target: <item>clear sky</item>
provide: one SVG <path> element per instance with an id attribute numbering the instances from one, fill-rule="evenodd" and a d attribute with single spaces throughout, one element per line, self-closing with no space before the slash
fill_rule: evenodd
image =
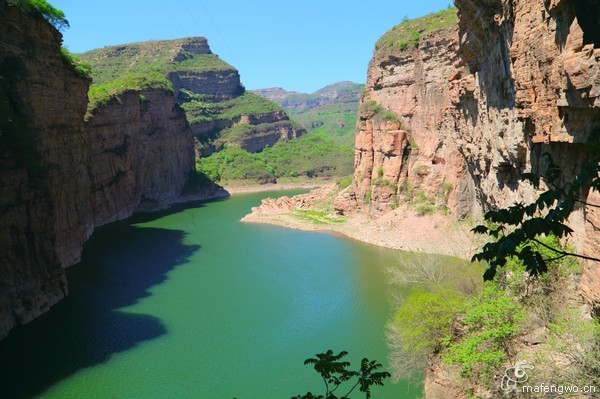
<path id="1" fill-rule="evenodd" d="M 244 85 L 249 89 L 277 87 L 304 92 L 313 92 L 326 85 L 344 80 L 365 83 L 366 71 L 376 40 L 386 31 L 401 21 L 403 17 L 413 18 L 443 9 L 451 4 L 452 0 L 308 0 L 286 1 L 262 0 L 107 0 L 100 1 L 63 0 L 48 0 L 56 7 L 64 11 L 71 26 L 63 32 L 65 45 L 71 52 L 78 53 L 106 46 L 149 40 L 170 39 L 192 36 L 206 36 L 212 51 L 239 70 Z"/>

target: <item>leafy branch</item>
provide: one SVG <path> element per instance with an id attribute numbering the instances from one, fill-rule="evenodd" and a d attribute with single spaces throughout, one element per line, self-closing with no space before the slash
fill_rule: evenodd
<path id="1" fill-rule="evenodd" d="M 32 13 L 36 12 L 43 16 L 47 21 L 60 31 L 65 28 L 69 28 L 69 23 L 65 16 L 64 12 L 54 7 L 45 0 L 8 0 L 7 3 L 10 6 L 14 6 L 19 7 L 23 12 Z"/>
<path id="2" fill-rule="evenodd" d="M 350 362 L 341 360 L 348 354 L 345 350 L 336 355 L 331 349 L 326 352 L 318 354 L 313 358 L 305 359 L 304 365 L 313 365 L 313 367 L 322 377 L 325 387 L 325 395 L 315 395 L 310 392 L 302 396 L 298 395 L 292 399 L 348 399 L 350 394 L 358 387 L 360 392 L 365 393 L 365 399 L 371 399 L 371 386 L 384 386 L 383 380 L 390 377 L 392 375 L 385 371 L 375 371 L 383 366 L 375 360 L 371 361 L 366 358 L 362 358 L 360 370 L 356 371 L 348 369 Z M 349 381 L 356 378 L 354 385 L 342 396 L 336 396 L 335 392 L 345 383 Z"/>
<path id="3" fill-rule="evenodd" d="M 547 262 L 555 259 L 545 259 L 540 252 L 540 245 L 558 254 L 558 259 L 567 256 L 572 256 L 591 261 L 600 262 L 600 258 L 573 253 L 549 246 L 540 241 L 537 237 L 552 234 L 559 239 L 570 235 L 574 232 L 566 223 L 575 206 L 581 204 L 585 206 L 599 207 L 599 204 L 589 204 L 581 198 L 582 192 L 589 190 L 600 191 L 600 157 L 596 155 L 582 167 L 580 174 L 567 187 L 560 184 L 561 171 L 547 152 L 543 156 L 547 166 L 542 176 L 531 173 L 522 174 L 521 179 L 529 182 L 538 190 L 542 181 L 546 184 L 547 190 L 539 195 L 535 201 L 527 205 L 518 203 L 504 209 L 488 211 L 483 217 L 492 227 L 480 225 L 472 229 L 475 233 L 486 234 L 495 240 L 484 245 L 481 251 L 473 256 L 472 261 L 487 261 L 489 266 L 484 275 L 484 280 L 492 280 L 498 268 L 503 267 L 509 258 L 513 256 L 521 260 L 530 274 L 535 276 L 547 272 Z"/>

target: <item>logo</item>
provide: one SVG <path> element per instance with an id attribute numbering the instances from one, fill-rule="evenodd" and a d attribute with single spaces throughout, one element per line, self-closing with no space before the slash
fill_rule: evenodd
<path id="1" fill-rule="evenodd" d="M 517 385 L 525 382 L 529 379 L 526 370 L 527 369 L 532 369 L 535 367 L 524 362 L 519 362 L 514 366 L 507 368 L 502 379 L 501 386 L 501 390 L 509 392 L 518 390 Z"/>

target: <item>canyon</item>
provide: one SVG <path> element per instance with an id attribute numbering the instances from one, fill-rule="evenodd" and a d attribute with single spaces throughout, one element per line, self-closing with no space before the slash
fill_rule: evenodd
<path id="1" fill-rule="evenodd" d="M 486 210 L 534 199 L 540 192 L 518 179 L 523 172 L 539 172 L 543 166 L 543 153 L 550 153 L 563 171 L 563 182 L 571 181 L 589 158 L 585 147 L 596 139 L 600 128 L 600 6 L 577 0 L 454 0 L 457 7 L 390 30 L 379 40 L 368 70 L 367 83 L 360 102 L 355 141 L 355 170 L 352 184 L 335 198 L 334 209 L 340 215 L 406 215 L 395 210 L 419 195 L 457 219 L 479 219 Z M 253 94 L 245 92 L 234 67 L 171 71 L 167 77 L 173 89 L 156 87 L 128 88 L 111 94 L 105 102 L 88 108 L 87 96 L 90 79 L 77 73 L 60 53 L 61 34 L 38 15 L 27 14 L 0 0 L 0 22 L 7 32 L 0 40 L 0 303 L 0 340 L 16 326 L 29 322 L 69 294 L 64 268 L 79 262 L 83 245 L 97 227 L 126 218 L 137 212 L 162 209 L 179 200 L 183 191 L 191 198 L 204 199 L 227 195 L 221 187 L 211 183 L 189 194 L 189 178 L 194 174 L 194 156 L 214 152 L 227 143 L 254 153 L 282 139 L 296 138 L 303 133 L 283 112 L 263 102 L 260 112 L 244 113 L 236 109 Z M 204 55 L 217 62 L 204 38 L 109 47 L 83 56 L 101 70 L 104 61 L 108 66 L 116 57 L 138 55 L 151 48 L 169 52 L 168 62 L 185 63 Z M 594 206 L 582 206 L 571 220 L 576 232 L 573 242 L 587 255 L 600 253 L 600 214 Z M 600 266 L 586 262 L 579 290 L 594 309 L 600 306 Z M 428 398 L 443 397 L 454 387 L 441 369 L 428 374 Z M 276 212 L 306 207 L 302 200 L 265 201 Z M 584 199 L 591 204 L 600 204 L 600 194 L 589 190 Z M 270 90 L 273 99 L 283 96 L 280 90 Z"/>

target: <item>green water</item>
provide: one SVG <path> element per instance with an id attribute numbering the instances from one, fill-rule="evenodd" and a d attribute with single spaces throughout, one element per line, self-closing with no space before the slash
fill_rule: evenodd
<path id="1" fill-rule="evenodd" d="M 272 226 L 244 224 L 237 221 L 268 194 L 261 193 L 240 196 L 112 225 L 98 230 L 85 247 L 82 263 L 67 271 L 72 295 L 47 314 L 15 332 L 0 345 L 0 397 L 93 398 L 286 398 L 309 391 L 323 393 L 320 377 L 302 361 L 330 348 L 336 351 L 347 350 L 354 366 L 363 356 L 387 364 L 388 350 L 385 343 L 385 324 L 390 316 L 390 288 L 386 281 L 385 266 L 394 261 L 397 253 L 327 234 L 300 232 Z M 402 382 L 394 385 L 389 379 L 386 387 L 374 389 L 374 399 L 421 397 L 421 388 Z"/>

